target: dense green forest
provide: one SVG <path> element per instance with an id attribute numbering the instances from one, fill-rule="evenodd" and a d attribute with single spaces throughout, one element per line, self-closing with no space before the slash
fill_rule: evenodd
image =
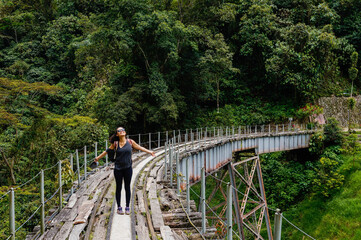
<path id="1" fill-rule="evenodd" d="M 6 0 L 0 2 L 0 178 L 0 192 L 5 192 L 10 185 L 19 185 L 38 172 L 40 168 L 46 168 L 64 158 L 69 151 L 105 139 L 116 126 L 124 126 L 129 134 L 209 126 L 280 123 L 295 115 L 296 111 L 307 103 L 312 103 L 321 96 L 349 96 L 353 88 L 353 94 L 357 94 L 361 86 L 358 70 L 360 66 L 357 55 L 361 53 L 361 0 L 228 0 L 222 1 L 204 0 Z M 291 202 L 301 193 L 296 191 Z"/>
<path id="2" fill-rule="evenodd" d="M 349 94 L 353 83 L 355 91 L 361 84 L 358 77 L 358 54 L 361 50 L 361 2 L 356 0 L 214 1 L 182 0 L 178 1 L 74 0 L 8 0 L 0 2 L 0 116 L 1 184 L 17 184 L 17 175 L 35 161 L 40 167 L 63 157 L 67 151 L 106 137 L 109 130 L 119 125 L 125 126 L 129 133 L 151 132 L 204 126 L 254 124 L 281 122 L 292 116 L 297 108 L 322 96 Z"/>

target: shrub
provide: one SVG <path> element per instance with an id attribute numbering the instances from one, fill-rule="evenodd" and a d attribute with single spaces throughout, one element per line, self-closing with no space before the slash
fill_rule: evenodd
<path id="1" fill-rule="evenodd" d="M 344 180 L 344 176 L 343 175 L 339 173 L 338 166 L 339 168 L 339 162 L 336 161 L 326 157 L 322 157 L 319 161 L 319 165 L 317 175 L 317 177 L 313 180 L 315 192 L 322 195 L 326 197 L 329 197 L 332 191 L 339 189 L 342 185 Z"/>
<path id="2" fill-rule="evenodd" d="M 328 118 L 327 120 L 327 124 L 325 124 L 324 129 L 325 140 L 324 141 L 326 146 L 334 145 L 338 145 L 342 144 L 343 140 L 343 137 L 339 123 L 335 118 Z"/>

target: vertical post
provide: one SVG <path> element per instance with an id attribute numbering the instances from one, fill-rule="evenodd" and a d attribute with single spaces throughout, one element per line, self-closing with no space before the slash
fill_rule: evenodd
<path id="1" fill-rule="evenodd" d="M 276 134 L 278 134 L 278 123 L 276 126 Z"/>
<path id="2" fill-rule="evenodd" d="M 228 240 L 232 240 L 233 238 L 232 233 L 232 187 L 230 183 L 228 183 L 227 188 L 227 214 L 226 212 L 227 220 L 227 238 Z"/>
<path id="3" fill-rule="evenodd" d="M 206 126 L 205 131 L 205 138 L 207 138 L 207 130 L 208 130 Z"/>
<path id="4" fill-rule="evenodd" d="M 271 127 L 269 123 L 269 133 L 271 133 Z"/>
<path id="5" fill-rule="evenodd" d="M 15 199 L 14 190 L 15 189 L 11 188 L 10 197 L 10 229 L 11 239 L 14 240 L 15 240 L 15 235 L 16 231 L 15 226 Z"/>
<path id="6" fill-rule="evenodd" d="M 284 123 L 282 126 L 283 130 L 281 131 L 285 132 L 284 127 Z"/>
<path id="7" fill-rule="evenodd" d="M 201 204 L 202 222 L 202 234 L 205 234 L 206 232 L 206 213 L 205 196 L 205 186 L 206 188 L 205 181 L 205 171 L 204 167 L 202 167 L 201 172 Z"/>
<path id="8" fill-rule="evenodd" d="M 187 213 L 190 213 L 190 197 L 189 176 L 189 158 L 187 158 L 186 161 L 186 193 L 187 209 Z"/>
<path id="9" fill-rule="evenodd" d="M 255 125 L 255 134 L 257 134 L 257 125 Z"/>
<path id="10" fill-rule="evenodd" d="M 193 151 L 194 149 L 194 135 L 192 132 L 191 134 L 192 148 Z"/>
<path id="11" fill-rule="evenodd" d="M 262 199 L 263 198 L 265 206 L 265 210 L 264 213 L 266 224 L 268 236 L 268 239 L 273 239 L 271 226 L 268 209 L 267 204 L 266 195 L 265 193 L 263 180 L 261 168 L 259 157 L 255 160 L 257 161 L 256 165 L 256 169 L 258 178 L 259 186 L 261 194 Z"/>
<path id="12" fill-rule="evenodd" d="M 141 145 L 141 134 L 138 134 L 138 141 L 140 147 Z M 140 151 L 141 150 L 137 151 L 140 152 Z"/>
<path id="13" fill-rule="evenodd" d="M 40 232 L 41 230 L 41 235 L 43 235 L 45 231 L 45 212 L 44 193 L 44 171 L 45 170 L 41 169 L 40 193 L 41 199 L 41 221 L 40 226 L 41 224 Z"/>
<path id="14" fill-rule="evenodd" d="M 71 171 L 74 172 L 73 165 L 73 154 L 70 154 L 70 161 Z M 73 183 L 73 176 L 72 178 L 72 186 L 70 192 L 71 190 L 71 196 L 74 192 Z"/>
<path id="15" fill-rule="evenodd" d="M 176 172 L 177 180 L 176 178 L 177 182 L 177 195 L 180 196 L 180 183 L 179 168 L 180 170 L 179 165 L 179 149 L 176 153 Z"/>
<path id="16" fill-rule="evenodd" d="M 167 150 L 168 144 L 169 143 L 165 142 L 165 155 L 164 170 L 164 177 L 166 181 L 167 177 L 167 169 L 168 171 L 167 166 Z"/>
<path id="17" fill-rule="evenodd" d="M 234 127 L 235 126 L 232 126 L 232 136 L 233 138 L 235 134 Z"/>
<path id="18" fill-rule="evenodd" d="M 166 131 L 166 142 L 168 142 L 168 131 Z"/>
<path id="19" fill-rule="evenodd" d="M 173 132 L 173 137 L 172 135 L 173 139 L 175 139 L 176 134 L 174 129 Z M 173 143 L 174 143 L 174 142 L 173 141 Z"/>
<path id="20" fill-rule="evenodd" d="M 214 136 L 213 136 L 215 139 L 216 135 L 216 128 L 214 127 L 213 126 L 214 130 L 213 128 L 214 132 Z"/>
<path id="21" fill-rule="evenodd" d="M 106 159 L 106 166 L 108 166 L 108 155 L 107 153 L 105 157 Z M 108 140 L 106 140 L 105 143 L 105 149 L 108 149 Z"/>
<path id="22" fill-rule="evenodd" d="M 160 132 L 158 132 L 158 148 L 160 148 Z"/>
<path id="23" fill-rule="evenodd" d="M 151 146 L 151 133 L 149 133 L 149 148 L 147 149 L 151 150 L 152 149 Z"/>
<path id="24" fill-rule="evenodd" d="M 170 186 L 173 187 L 173 165 L 172 167 L 173 163 L 173 142 L 174 144 L 173 140 L 170 146 L 170 155 L 169 160 L 170 176 Z"/>
<path id="25" fill-rule="evenodd" d="M 86 180 L 87 174 L 87 148 L 88 147 L 84 146 L 84 180 Z"/>
<path id="26" fill-rule="evenodd" d="M 281 236 L 282 222 L 282 214 L 280 210 L 281 209 L 276 209 L 274 225 L 274 240 L 281 240 Z"/>
<path id="27" fill-rule="evenodd" d="M 62 210 L 62 175 L 61 177 L 62 172 L 61 165 L 61 161 L 59 161 L 58 166 L 58 175 L 59 191 L 59 211 Z"/>
<path id="28" fill-rule="evenodd" d="M 77 166 L 78 178 L 78 186 L 79 186 L 81 182 L 80 173 L 80 169 L 79 158 L 78 149 L 76 149 L 76 162 Z"/>
<path id="29" fill-rule="evenodd" d="M 98 142 L 95 142 L 95 157 L 99 156 L 98 155 L 97 150 L 98 152 L 97 148 Z"/>

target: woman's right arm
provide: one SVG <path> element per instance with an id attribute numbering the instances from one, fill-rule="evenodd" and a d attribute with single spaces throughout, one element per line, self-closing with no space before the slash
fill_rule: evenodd
<path id="1" fill-rule="evenodd" d="M 95 161 L 99 161 L 99 159 L 103 158 L 107 153 L 107 151 L 104 151 L 104 152 L 100 154 L 100 155 L 95 158 Z M 114 144 L 110 144 L 112 145 L 108 148 L 110 149 L 114 149 Z"/>

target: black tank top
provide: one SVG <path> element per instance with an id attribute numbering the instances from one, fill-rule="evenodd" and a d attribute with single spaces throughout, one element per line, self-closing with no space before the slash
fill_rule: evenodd
<path id="1" fill-rule="evenodd" d="M 122 147 L 119 146 L 119 141 L 116 151 L 115 170 L 119 170 L 128 168 L 132 166 L 132 147 L 127 138 L 125 145 Z"/>

